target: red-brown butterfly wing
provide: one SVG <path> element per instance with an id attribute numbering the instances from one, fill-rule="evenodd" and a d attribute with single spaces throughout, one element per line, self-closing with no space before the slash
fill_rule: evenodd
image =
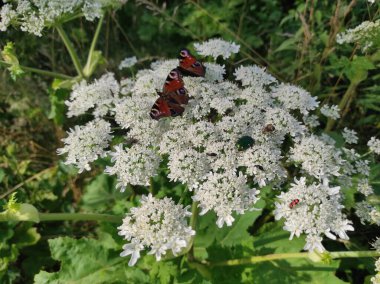
<path id="1" fill-rule="evenodd" d="M 163 94 L 165 95 L 169 93 L 174 92 L 179 89 L 184 87 L 184 83 L 182 79 L 182 75 L 180 71 L 178 69 L 175 69 L 171 70 L 166 79 L 164 85 L 163 90 Z"/>
<path id="2" fill-rule="evenodd" d="M 184 112 L 185 109 L 175 100 L 169 96 L 169 97 L 165 98 L 163 97 L 159 97 L 156 101 L 151 110 L 150 113 L 151 118 L 154 119 L 158 120 L 163 117 L 170 117 L 170 116 L 174 117 L 180 115 Z"/>
<path id="3" fill-rule="evenodd" d="M 180 63 L 178 69 L 185 75 L 203 77 L 205 76 L 206 68 L 206 67 L 191 54 L 189 50 L 185 49 L 180 50 L 179 61 Z"/>
<path id="4" fill-rule="evenodd" d="M 180 105 L 184 105 L 188 104 L 189 98 L 187 90 L 185 88 L 181 88 L 173 92 L 172 92 L 166 95 L 167 100 L 170 102 L 175 103 Z"/>
<path id="5" fill-rule="evenodd" d="M 160 97 L 159 97 L 154 104 L 151 109 L 150 114 L 151 118 L 154 119 L 158 120 L 163 117 L 167 117 L 171 116 L 171 112 L 169 106 L 167 102 L 164 98 Z"/>

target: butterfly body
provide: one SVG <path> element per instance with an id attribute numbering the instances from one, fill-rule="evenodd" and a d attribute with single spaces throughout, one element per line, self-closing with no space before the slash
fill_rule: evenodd
<path id="1" fill-rule="evenodd" d="M 293 199 L 289 205 L 289 209 L 290 207 L 291 209 L 295 207 L 299 202 L 299 199 L 294 199 L 294 201 Z"/>

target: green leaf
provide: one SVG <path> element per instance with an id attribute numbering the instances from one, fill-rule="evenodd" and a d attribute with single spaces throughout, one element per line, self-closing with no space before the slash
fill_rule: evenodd
<path id="1" fill-rule="evenodd" d="M 344 71 L 347 77 L 352 83 L 356 83 L 357 84 L 366 79 L 368 75 L 368 70 L 374 69 L 375 67 L 374 65 L 369 58 L 362 56 L 356 56 L 350 63 L 348 67 Z"/>
<path id="2" fill-rule="evenodd" d="M 62 125 L 65 120 L 66 116 L 66 110 L 65 101 L 69 96 L 69 91 L 65 89 L 51 89 L 50 91 L 49 98 L 51 106 L 48 118 L 53 120 L 56 125 Z"/>
<path id="3" fill-rule="evenodd" d="M 149 283 L 149 278 L 144 272 L 137 268 L 127 266 L 127 261 L 119 256 L 117 252 L 105 248 L 100 241 L 93 239 L 87 239 L 85 238 L 77 240 L 66 237 L 61 237 L 55 239 L 49 240 L 49 244 L 53 259 L 61 262 L 61 267 L 59 271 L 51 273 L 42 271 L 36 275 L 34 279 L 36 284 L 46 283 L 61 284 L 66 284 L 70 283 L 83 284 L 92 283 L 90 284 L 111 283 Z"/>
<path id="4" fill-rule="evenodd" d="M 256 211 L 251 211 L 239 216 L 239 218 L 234 222 L 232 227 L 226 227 L 226 234 L 217 237 L 217 240 L 221 246 L 225 246 L 230 247 L 236 245 L 240 245 L 242 241 L 243 241 L 251 237 L 248 231 L 248 228 L 253 225 L 254 221 L 262 214 L 261 210 Z M 264 201 L 260 200 L 255 206 L 257 208 L 262 208 L 266 205 Z"/>

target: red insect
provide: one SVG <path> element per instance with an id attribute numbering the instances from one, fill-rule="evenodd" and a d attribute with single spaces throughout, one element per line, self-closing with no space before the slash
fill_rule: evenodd
<path id="1" fill-rule="evenodd" d="M 197 77 L 205 77 L 206 67 L 191 54 L 189 50 L 185 49 L 181 49 L 179 56 L 179 61 L 180 63 L 178 69 L 185 75 Z"/>
<path id="2" fill-rule="evenodd" d="M 159 119 L 163 117 L 177 116 L 182 114 L 184 111 L 184 107 L 181 105 L 187 105 L 189 98 L 187 91 L 184 87 L 184 83 L 182 79 L 182 73 L 177 69 L 173 69 L 169 74 L 166 79 L 162 92 L 157 92 L 160 97 L 156 101 L 151 110 L 150 115 L 153 119 Z"/>
<path id="3" fill-rule="evenodd" d="M 295 199 L 293 200 L 292 200 L 290 204 L 289 205 L 289 206 L 291 209 L 295 207 L 299 202 L 299 199 Z"/>

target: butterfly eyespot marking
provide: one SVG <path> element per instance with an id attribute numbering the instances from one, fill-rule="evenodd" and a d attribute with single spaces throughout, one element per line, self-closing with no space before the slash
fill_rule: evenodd
<path id="1" fill-rule="evenodd" d="M 196 67 L 200 67 L 201 65 L 198 61 L 196 62 L 191 66 Z"/>

